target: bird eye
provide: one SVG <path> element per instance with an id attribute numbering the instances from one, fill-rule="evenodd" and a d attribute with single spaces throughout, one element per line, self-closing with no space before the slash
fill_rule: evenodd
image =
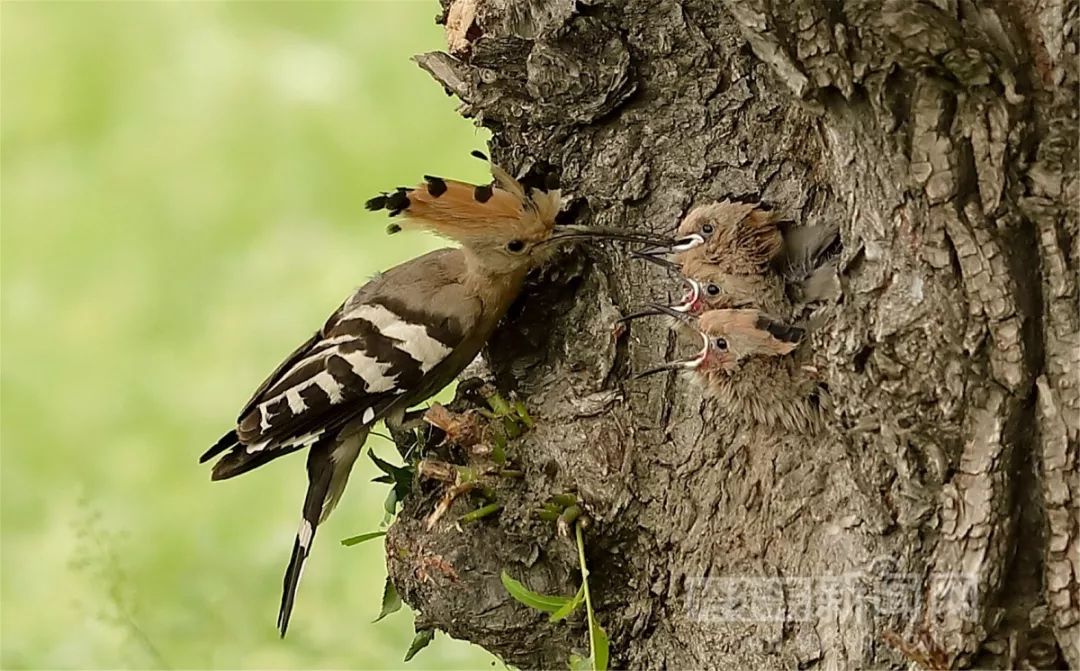
<path id="1" fill-rule="evenodd" d="M 706 288 L 706 292 L 711 296 L 715 296 L 719 294 L 720 290 L 718 286 L 714 284 L 710 283 Z"/>
<path id="2" fill-rule="evenodd" d="M 715 347 L 720 351 L 726 351 L 728 348 L 728 344 L 725 338 L 715 338 L 714 343 Z"/>
<path id="3" fill-rule="evenodd" d="M 709 234 L 713 233 L 714 229 L 713 225 L 708 223 L 703 225 L 701 231 L 705 234 Z"/>
<path id="4" fill-rule="evenodd" d="M 525 243 L 521 240 L 513 240 L 506 244 L 506 250 L 514 254 L 522 252 L 525 248 Z"/>

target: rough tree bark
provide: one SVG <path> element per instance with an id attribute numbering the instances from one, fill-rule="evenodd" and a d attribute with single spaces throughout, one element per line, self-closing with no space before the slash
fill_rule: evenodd
<path id="1" fill-rule="evenodd" d="M 577 578 L 575 547 L 530 513 L 553 492 L 576 491 L 594 523 L 587 536 L 592 589 L 612 642 L 612 665 L 621 668 L 955 667 L 1080 667 L 1080 529 L 1078 525 L 1078 336 L 1077 3 L 1073 0 L 725 0 L 445 0 L 451 52 L 418 56 L 418 63 L 463 103 L 462 112 L 493 131 L 495 160 L 518 170 L 540 159 L 559 167 L 580 222 L 670 231 L 690 208 L 729 194 L 755 193 L 801 224 L 839 223 L 844 292 L 803 347 L 828 383 L 827 429 L 817 435 L 767 434 L 703 401 L 699 389 L 677 376 L 628 379 L 680 347 L 663 323 L 635 325 L 629 336 L 612 338 L 612 321 L 650 299 L 679 293 L 677 284 L 612 245 L 565 257 L 544 275 L 493 339 L 486 356 L 496 384 L 519 395 L 539 422 L 515 453 L 526 477 L 500 486 L 501 515 L 460 530 L 449 519 L 426 530 L 432 496 L 410 499 L 387 537 L 389 573 L 419 622 L 474 642 L 522 668 L 565 668 L 568 652 L 587 648 L 583 625 L 553 625 L 509 598 L 498 579 L 504 568 L 540 592 L 573 593 Z M 774 616 L 736 622 L 720 613 L 723 578 L 757 578 L 743 587 L 746 600 L 775 608 Z M 918 600 L 899 608 L 881 594 L 906 587 Z M 957 607 L 959 588 L 972 587 L 975 601 Z"/>

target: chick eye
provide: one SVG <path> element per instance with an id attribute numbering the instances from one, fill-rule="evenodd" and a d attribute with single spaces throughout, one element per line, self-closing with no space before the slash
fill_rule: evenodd
<path id="1" fill-rule="evenodd" d="M 506 244 L 506 250 L 514 254 L 522 252 L 525 248 L 525 243 L 520 240 L 513 240 Z"/>
<path id="2" fill-rule="evenodd" d="M 706 292 L 711 296 L 715 296 L 719 294 L 720 290 L 718 286 L 714 284 L 710 283 L 706 288 Z"/>
<path id="3" fill-rule="evenodd" d="M 714 343 L 715 347 L 720 351 L 727 351 L 728 347 L 728 344 L 725 338 L 715 338 Z"/>
<path id="4" fill-rule="evenodd" d="M 713 225 L 711 224 L 704 224 L 701 229 L 702 233 L 706 234 L 710 234 L 713 233 L 714 229 Z"/>

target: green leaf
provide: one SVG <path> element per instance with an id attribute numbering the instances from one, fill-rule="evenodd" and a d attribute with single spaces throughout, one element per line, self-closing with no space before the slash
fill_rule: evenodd
<path id="1" fill-rule="evenodd" d="M 385 581 L 381 609 L 379 615 L 373 622 L 377 622 L 400 609 L 402 605 L 402 601 L 388 575 Z"/>
<path id="2" fill-rule="evenodd" d="M 492 450 L 492 458 L 495 463 L 500 466 L 504 466 L 506 463 L 506 449 L 507 443 L 505 438 L 502 434 L 496 433 L 494 435 L 494 444 Z"/>
<path id="3" fill-rule="evenodd" d="M 372 481 L 392 484 L 396 493 L 398 501 L 404 500 L 412 489 L 414 470 L 412 466 L 396 466 L 382 459 L 369 450 L 369 456 L 373 462 L 385 475 L 380 476 Z"/>
<path id="4" fill-rule="evenodd" d="M 395 466 L 377 456 L 372 450 L 368 453 L 370 458 L 379 470 L 388 475 L 394 476 L 396 472 L 405 469 L 402 467 Z"/>
<path id="5" fill-rule="evenodd" d="M 578 503 L 576 495 L 571 493 L 561 493 L 563 494 L 558 494 L 551 497 L 551 501 L 556 505 L 562 508 L 564 508 L 575 505 Z"/>
<path id="6" fill-rule="evenodd" d="M 543 595 L 530 590 L 521 583 L 513 578 L 504 570 L 501 574 L 501 581 L 506 590 L 514 599 L 531 608 L 548 613 L 555 613 L 570 601 L 572 597 Z"/>
<path id="7" fill-rule="evenodd" d="M 496 416 L 503 416 L 507 415 L 512 411 L 507 401 L 497 392 L 485 399 L 489 406 Z"/>
<path id="8" fill-rule="evenodd" d="M 367 454 L 372 461 L 384 474 L 373 479 L 373 482 L 391 484 L 392 487 L 384 503 L 385 514 L 384 521 L 388 522 L 397 513 L 397 505 L 406 499 L 411 492 L 414 476 L 414 470 L 412 466 L 396 466 L 380 458 L 370 450 Z"/>
<path id="9" fill-rule="evenodd" d="M 396 513 L 398 500 L 396 488 L 389 491 L 384 502 L 384 509 L 385 513 L 384 520 L 384 524 L 390 521 Z"/>
<path id="10" fill-rule="evenodd" d="M 514 408 L 522 422 L 524 423 L 527 428 L 534 428 L 535 423 L 529 414 L 523 401 L 517 399 L 514 404 Z"/>
<path id="11" fill-rule="evenodd" d="M 503 417 L 503 429 L 508 438 L 512 440 L 521 436 L 523 432 L 522 427 L 516 419 L 507 415 L 506 417 Z"/>
<path id="12" fill-rule="evenodd" d="M 586 658 L 576 654 L 571 654 L 569 660 L 570 671 L 607 671 L 609 660 L 609 639 L 602 628 L 594 619 L 590 619 L 590 637 L 594 646 L 592 655 Z"/>
<path id="13" fill-rule="evenodd" d="M 584 584 L 578 591 L 575 596 L 571 599 L 558 610 L 551 614 L 549 618 L 549 622 L 554 623 L 560 622 L 568 617 L 580 607 L 584 602 Z"/>
<path id="14" fill-rule="evenodd" d="M 341 544 L 345 546 L 351 546 L 359 544 L 375 538 L 386 536 L 386 531 L 375 531 L 362 534 L 345 539 L 341 541 Z"/>
<path id="15" fill-rule="evenodd" d="M 606 671 L 608 666 L 609 656 L 609 641 L 608 636 L 594 616 L 589 621 L 590 634 L 592 638 L 594 648 L 592 656 L 593 671 Z"/>
<path id="16" fill-rule="evenodd" d="M 411 644 L 404 658 L 404 662 L 409 662 L 415 655 L 429 644 L 433 640 L 435 633 L 435 629 L 432 628 L 428 629 L 421 629 L 417 631 Z"/>
<path id="17" fill-rule="evenodd" d="M 472 523 L 490 516 L 502 510 L 502 504 L 493 502 L 462 515 L 458 520 L 462 524 Z"/>

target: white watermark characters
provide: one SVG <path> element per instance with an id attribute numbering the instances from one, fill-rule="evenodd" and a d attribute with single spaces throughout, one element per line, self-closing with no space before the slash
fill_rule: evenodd
<path id="1" fill-rule="evenodd" d="M 721 576 L 687 579 L 687 614 L 691 619 L 702 622 L 792 622 L 831 618 L 845 619 L 853 615 L 898 616 L 906 618 L 917 616 L 929 605 L 937 614 L 975 620 L 979 612 L 979 587 L 975 577 L 962 574 L 931 573 L 927 576 L 896 572 L 890 559 L 875 562 L 865 571 L 835 575 L 804 577 L 792 576 Z"/>

